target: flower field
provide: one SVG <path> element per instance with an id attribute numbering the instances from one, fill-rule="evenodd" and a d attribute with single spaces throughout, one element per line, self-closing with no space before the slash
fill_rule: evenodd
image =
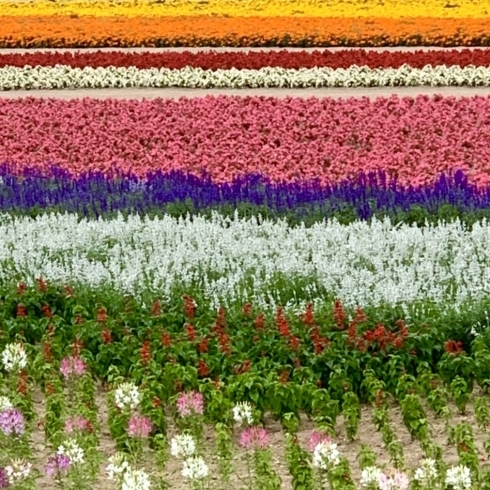
<path id="1" fill-rule="evenodd" d="M 0 0 L 0 487 L 4 490 L 490 490 L 490 5 L 474 0 L 330 0 Z"/>

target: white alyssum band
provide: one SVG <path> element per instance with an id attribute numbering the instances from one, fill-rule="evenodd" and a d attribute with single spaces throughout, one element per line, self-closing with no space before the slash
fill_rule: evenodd
<path id="1" fill-rule="evenodd" d="M 421 69 L 411 67 L 407 65 L 397 68 L 373 68 L 352 66 L 347 69 L 318 68 L 292 69 L 278 68 L 210 70 L 188 67 L 181 69 L 154 68 L 146 69 L 139 69 L 135 67 L 125 67 L 73 68 L 62 64 L 50 67 L 37 66 L 13 67 L 9 66 L 0 68 L 0 90 L 56 89 L 101 88 L 167 88 L 171 87 L 190 88 L 268 88 L 351 87 L 429 86 L 490 86 L 490 67 L 461 66 L 427 66 Z"/>

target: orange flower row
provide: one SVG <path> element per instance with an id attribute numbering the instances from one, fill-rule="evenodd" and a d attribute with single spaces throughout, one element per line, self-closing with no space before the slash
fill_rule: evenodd
<path id="1" fill-rule="evenodd" d="M 280 17 L 271 18 L 255 17 L 166 17 L 154 18 L 51 16 L 22 17 L 0 16 L 0 48 L 29 47 L 35 48 L 52 47 L 128 47 L 145 46 L 149 47 L 180 46 L 400 46 L 431 45 L 435 46 L 476 45 L 490 45 L 490 32 L 487 19 L 406 18 L 402 19 L 374 18 L 302 18 Z"/>

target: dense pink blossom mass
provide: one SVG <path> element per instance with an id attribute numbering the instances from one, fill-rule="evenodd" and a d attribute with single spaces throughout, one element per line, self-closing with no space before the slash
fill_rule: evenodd
<path id="1" fill-rule="evenodd" d="M 320 99 L 211 96 L 201 99 L 165 100 L 161 99 L 137 101 L 85 99 L 81 100 L 25 99 L 0 101 L 0 162 L 7 162 L 15 173 L 29 167 L 48 170 L 53 165 L 60 166 L 76 176 L 91 171 L 101 171 L 110 176 L 129 171 L 141 177 L 154 170 L 166 172 L 177 170 L 198 174 L 205 172 L 217 182 L 227 182 L 240 175 L 258 172 L 276 182 L 318 179 L 323 183 L 340 181 L 364 172 L 384 170 L 404 185 L 418 185 L 432 182 L 437 175 L 461 169 L 477 184 L 490 184 L 490 97 L 457 98 L 440 96 L 408 98 L 351 99 L 347 100 Z"/>

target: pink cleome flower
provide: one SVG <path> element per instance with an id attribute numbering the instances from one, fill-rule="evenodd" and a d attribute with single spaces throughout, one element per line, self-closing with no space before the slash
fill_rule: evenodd
<path id="1" fill-rule="evenodd" d="M 128 435 L 131 437 L 144 438 L 148 437 L 152 430 L 152 422 L 147 416 L 141 415 L 136 414 L 131 417 L 128 424 Z"/>
<path id="2" fill-rule="evenodd" d="M 92 428 L 91 422 L 86 418 L 82 416 L 77 415 L 66 420 L 64 425 L 64 429 L 66 433 L 70 434 L 74 432 L 91 432 Z"/>
<path id="3" fill-rule="evenodd" d="M 56 454 L 56 455 L 49 457 L 48 461 L 45 467 L 45 471 L 47 476 L 52 477 L 58 477 L 67 472 L 71 464 L 71 460 L 68 456 L 61 454 Z"/>
<path id="4" fill-rule="evenodd" d="M 240 436 L 240 445 L 247 449 L 252 449 L 265 448 L 269 445 L 270 439 L 268 433 L 263 427 L 255 426 L 253 427 L 249 427 L 243 430 Z"/>
<path id="5" fill-rule="evenodd" d="M 18 410 L 14 408 L 8 408 L 0 412 L 0 431 L 6 436 L 23 436 L 25 429 L 25 422 L 23 414 Z"/>
<path id="6" fill-rule="evenodd" d="M 384 472 L 379 475 L 378 484 L 380 490 L 407 490 L 409 486 L 409 480 L 406 474 L 401 472 L 397 472 L 391 477 L 387 476 Z"/>
<path id="7" fill-rule="evenodd" d="M 61 362 L 60 369 L 61 374 L 66 378 L 73 376 L 79 377 L 86 373 L 86 363 L 81 357 L 77 356 L 68 356 L 63 358 Z"/>
<path id="8" fill-rule="evenodd" d="M 328 444 L 332 442 L 332 440 L 330 436 L 324 432 L 314 430 L 310 436 L 309 443 L 309 447 L 310 451 L 314 451 L 317 445 L 321 443 L 325 443 Z"/>
<path id="9" fill-rule="evenodd" d="M 194 391 L 193 391 L 182 394 L 177 401 L 177 411 L 180 417 L 185 417 L 193 415 L 202 415 L 204 412 L 204 399 L 202 394 Z"/>

